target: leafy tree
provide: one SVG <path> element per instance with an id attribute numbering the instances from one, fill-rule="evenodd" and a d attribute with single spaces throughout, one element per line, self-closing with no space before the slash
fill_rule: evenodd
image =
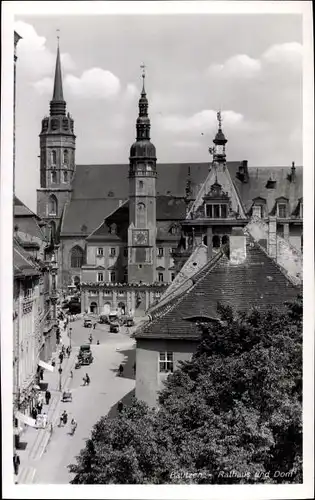
<path id="1" fill-rule="evenodd" d="M 182 362 L 179 369 L 169 376 L 159 397 L 159 410 L 149 409 L 143 402 L 135 401 L 116 418 L 110 420 L 104 417 L 94 426 L 91 437 L 77 459 L 77 463 L 69 466 L 74 475 L 73 484 L 86 484 L 125 483 L 129 484 L 198 483 L 216 484 L 302 482 L 302 424 L 301 420 L 302 388 L 302 303 L 300 298 L 292 304 L 287 304 L 284 310 L 271 309 L 265 312 L 254 310 L 244 313 L 237 313 L 229 308 L 219 306 L 221 321 L 201 325 L 201 340 L 196 353 L 190 362 Z"/>

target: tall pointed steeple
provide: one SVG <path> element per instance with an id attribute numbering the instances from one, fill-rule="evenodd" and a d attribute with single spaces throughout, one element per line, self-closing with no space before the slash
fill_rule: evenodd
<path id="1" fill-rule="evenodd" d="M 63 96 L 62 74 L 61 70 L 60 55 L 59 40 L 58 36 L 58 42 L 56 62 L 55 71 L 54 86 L 53 95 L 52 99 L 50 103 L 50 115 L 66 115 L 66 103 Z"/>

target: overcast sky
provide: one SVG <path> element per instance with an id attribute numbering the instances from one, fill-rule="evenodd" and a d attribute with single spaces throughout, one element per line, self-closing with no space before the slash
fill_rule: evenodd
<path id="1" fill-rule="evenodd" d="M 130 144 L 135 140 L 135 123 L 138 111 L 138 101 L 141 85 L 140 66 L 143 61 L 147 67 L 146 89 L 148 94 L 152 142 L 156 145 L 158 162 L 192 162 L 209 161 L 208 148 L 216 130 L 216 110 L 222 109 L 224 131 L 228 139 L 227 154 L 229 160 L 248 160 L 250 166 L 302 164 L 302 24 L 300 15 L 211 15 L 134 16 L 100 16 L 16 17 L 15 29 L 24 38 L 18 43 L 16 130 L 16 193 L 31 209 L 36 210 L 36 190 L 39 186 L 39 134 L 43 117 L 49 113 L 49 102 L 52 96 L 56 48 L 56 29 L 60 28 L 60 42 L 65 98 L 68 110 L 74 118 L 77 138 L 76 164 L 128 163 Z"/>

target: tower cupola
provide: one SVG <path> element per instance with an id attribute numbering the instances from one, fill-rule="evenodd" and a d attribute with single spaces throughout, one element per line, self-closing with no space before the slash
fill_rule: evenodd
<path id="1" fill-rule="evenodd" d="M 221 112 L 217 113 L 218 126 L 218 130 L 214 139 L 213 142 L 215 146 L 214 147 L 213 157 L 215 162 L 220 163 L 225 163 L 226 161 L 225 145 L 228 142 L 222 130 L 222 123 Z"/>
<path id="2" fill-rule="evenodd" d="M 144 66 L 141 67 L 143 68 L 142 77 L 143 81 L 141 95 L 139 101 L 139 114 L 136 123 L 136 141 L 132 145 L 130 149 L 130 161 L 132 164 L 134 160 L 153 160 L 155 163 L 156 157 L 156 151 L 155 147 L 150 140 L 150 120 L 148 114 L 148 101 L 145 88 L 145 77 Z M 149 166 L 153 167 L 153 163 Z"/>

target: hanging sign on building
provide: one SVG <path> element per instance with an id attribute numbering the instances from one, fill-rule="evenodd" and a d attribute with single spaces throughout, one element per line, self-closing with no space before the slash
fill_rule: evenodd
<path id="1" fill-rule="evenodd" d="M 39 360 L 38 365 L 43 368 L 51 372 L 54 372 L 54 367 L 51 365 L 41 360 Z"/>
<path id="2" fill-rule="evenodd" d="M 34 427 L 36 426 L 36 422 L 33 418 L 29 417 L 26 415 L 20 412 L 16 412 L 15 417 L 17 419 L 21 422 L 32 427 Z"/>

